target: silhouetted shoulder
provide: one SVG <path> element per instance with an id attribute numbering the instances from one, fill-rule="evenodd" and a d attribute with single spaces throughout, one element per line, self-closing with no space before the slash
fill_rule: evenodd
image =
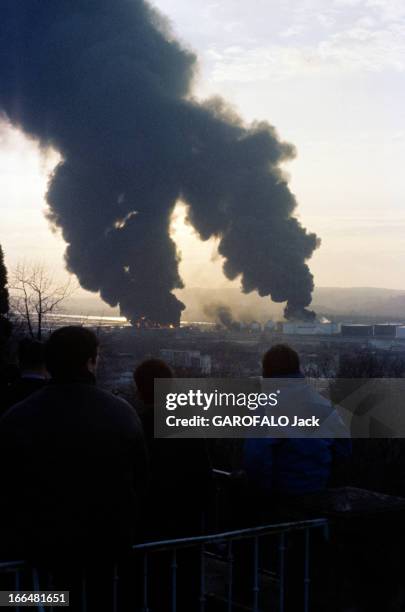
<path id="1" fill-rule="evenodd" d="M 108 391 L 95 386 L 88 386 L 88 393 L 93 396 L 96 403 L 100 402 L 109 406 L 114 407 L 117 414 L 128 415 L 135 418 L 139 422 L 139 418 L 135 409 L 127 400 Z"/>
<path id="2" fill-rule="evenodd" d="M 46 428 L 60 419 L 67 426 L 89 427 L 98 429 L 107 428 L 111 431 L 132 432 L 142 431 L 142 426 L 139 418 L 134 408 L 125 400 L 116 396 L 109 392 L 98 388 L 94 385 L 82 384 L 51 384 L 9 409 L 0 420 L 0 433 L 12 428 L 35 429 Z"/>
<path id="3" fill-rule="evenodd" d="M 0 421 L 0 427 L 10 421 L 12 421 L 16 417 L 27 415 L 31 412 L 36 405 L 38 405 L 41 400 L 42 395 L 46 395 L 46 388 L 43 388 L 31 394 L 30 396 L 7 408 L 1 416 Z M 37 403 L 37 397 L 38 396 L 39 400 Z"/>
<path id="4" fill-rule="evenodd" d="M 98 403 L 99 398 L 107 406 L 111 409 L 116 417 L 133 424 L 142 429 L 142 424 L 139 416 L 136 410 L 129 402 L 122 398 L 113 394 L 110 392 L 96 387 L 92 387 L 95 397 L 96 406 L 101 404 Z"/>

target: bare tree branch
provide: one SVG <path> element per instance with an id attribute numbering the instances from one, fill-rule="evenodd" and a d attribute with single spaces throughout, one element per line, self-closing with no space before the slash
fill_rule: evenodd
<path id="1" fill-rule="evenodd" d="M 71 280 L 64 284 L 58 285 L 47 268 L 41 264 L 27 264 L 23 262 L 18 264 L 12 274 L 12 279 L 10 285 L 12 309 L 17 317 L 24 321 L 31 337 L 41 339 L 47 315 L 60 312 L 61 304 L 77 289 L 72 284 Z"/>

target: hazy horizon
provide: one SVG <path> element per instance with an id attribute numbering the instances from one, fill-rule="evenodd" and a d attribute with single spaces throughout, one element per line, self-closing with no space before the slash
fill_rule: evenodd
<path id="1" fill-rule="evenodd" d="M 381 288 L 354 287 L 350 288 L 328 287 L 316 287 L 314 293 L 313 306 L 320 317 L 325 316 L 331 316 L 337 321 L 340 317 L 347 318 L 352 318 L 357 321 L 363 318 L 368 320 L 374 317 L 379 321 L 386 319 L 388 321 L 404 321 L 405 311 L 405 290 L 400 290 Z M 222 306 L 229 308 L 235 319 L 248 321 L 257 320 L 264 322 L 270 319 L 277 320 L 283 320 L 283 304 L 277 304 L 266 298 L 261 298 L 255 293 L 241 294 L 237 288 L 213 288 L 190 287 L 176 291 L 176 295 L 187 305 L 182 318 L 182 322 L 205 321 L 215 321 L 215 307 Z M 64 312 L 81 316 L 93 316 L 98 317 L 119 316 L 119 311 L 109 307 L 89 293 L 83 293 L 78 296 L 73 295 L 64 306 Z"/>
<path id="2" fill-rule="evenodd" d="M 405 175 L 401 169 L 405 153 L 405 116 L 402 103 L 402 76 L 405 70 L 405 6 L 393 0 L 316 0 L 267 3 L 257 0 L 248 4 L 238 1 L 204 2 L 200 0 L 159 0 L 154 4 L 169 17 L 175 34 L 198 54 L 200 70 L 195 83 L 195 95 L 200 99 L 218 93 L 232 103 L 247 121 L 265 119 L 275 126 L 281 138 L 297 146 L 297 158 L 286 165 L 291 187 L 298 200 L 297 215 L 306 227 L 321 236 L 322 244 L 309 262 L 317 287 L 388 287 L 391 291 L 405 288 L 403 277 L 405 258 L 404 229 Z M 37 144 L 3 121 L 0 125 L 0 189 L 3 217 L 0 239 L 10 271 L 22 259 L 46 262 L 57 278 L 65 278 L 63 255 L 65 247 L 59 231 L 52 231 L 44 216 L 47 179 L 59 158 L 57 152 L 40 150 Z M 238 287 L 238 281 L 229 282 L 223 275 L 215 241 L 199 242 L 193 229 L 185 222 L 186 210 L 180 203 L 174 213 L 172 234 L 182 255 L 180 273 L 187 287 L 194 285 L 213 288 Z M 87 292 L 78 292 L 84 299 Z"/>

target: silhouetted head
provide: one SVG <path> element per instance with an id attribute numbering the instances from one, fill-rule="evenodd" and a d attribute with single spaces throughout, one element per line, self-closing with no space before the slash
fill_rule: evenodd
<path id="1" fill-rule="evenodd" d="M 45 360 L 45 348 L 42 342 L 28 338 L 24 338 L 19 342 L 18 351 L 18 359 L 21 373 L 31 372 L 45 375 L 46 371 Z"/>
<path id="2" fill-rule="evenodd" d="M 265 353 L 262 363 L 262 373 L 264 378 L 275 378 L 289 375 L 293 376 L 300 373 L 300 361 L 297 352 L 287 345 L 283 344 L 279 344 L 274 346 Z"/>
<path id="3" fill-rule="evenodd" d="M 154 380 L 160 378 L 173 378 L 173 372 L 169 365 L 162 360 L 156 359 L 149 359 L 144 361 L 135 369 L 134 376 L 134 380 L 140 397 L 145 404 L 154 404 Z"/>
<path id="4" fill-rule="evenodd" d="M 98 349 L 98 339 L 94 333 L 88 329 L 82 327 L 72 326 L 67 326 L 54 331 L 46 344 L 46 366 L 53 379 L 74 379 L 89 373 L 95 373 L 97 361 Z"/>

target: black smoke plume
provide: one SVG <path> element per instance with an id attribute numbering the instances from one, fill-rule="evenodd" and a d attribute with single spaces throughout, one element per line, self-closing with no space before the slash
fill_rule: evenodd
<path id="1" fill-rule="evenodd" d="M 63 156 L 50 181 L 47 196 L 50 221 L 61 229 L 67 245 L 65 262 L 86 290 L 99 291 L 107 303 L 120 306 L 121 312 L 133 321 L 141 319 L 162 324 L 178 323 L 184 306 L 171 291 L 182 286 L 178 271 L 178 255 L 169 234 L 169 219 L 179 197 L 189 205 L 189 218 L 203 240 L 215 236 L 220 239 L 219 250 L 225 259 L 224 271 L 229 280 L 241 275 L 242 290 L 288 303 L 287 313 L 301 314 L 311 301 L 313 279 L 306 262 L 318 244 L 316 236 L 307 232 L 293 216 L 296 203 L 279 165 L 294 156 L 294 147 L 280 141 L 273 127 L 264 121 L 246 125 L 218 98 L 199 104 L 190 97 L 196 58 L 173 38 L 163 18 L 142 0 L 2 0 L 0 7 L 0 107 L 6 119 L 40 141 L 44 147 L 51 145 Z"/>
<path id="2" fill-rule="evenodd" d="M 220 304 L 209 304 L 204 307 L 204 312 L 207 316 L 223 326 L 227 329 L 231 331 L 239 331 L 241 327 L 240 323 L 234 319 L 231 309 L 228 306 Z"/>

